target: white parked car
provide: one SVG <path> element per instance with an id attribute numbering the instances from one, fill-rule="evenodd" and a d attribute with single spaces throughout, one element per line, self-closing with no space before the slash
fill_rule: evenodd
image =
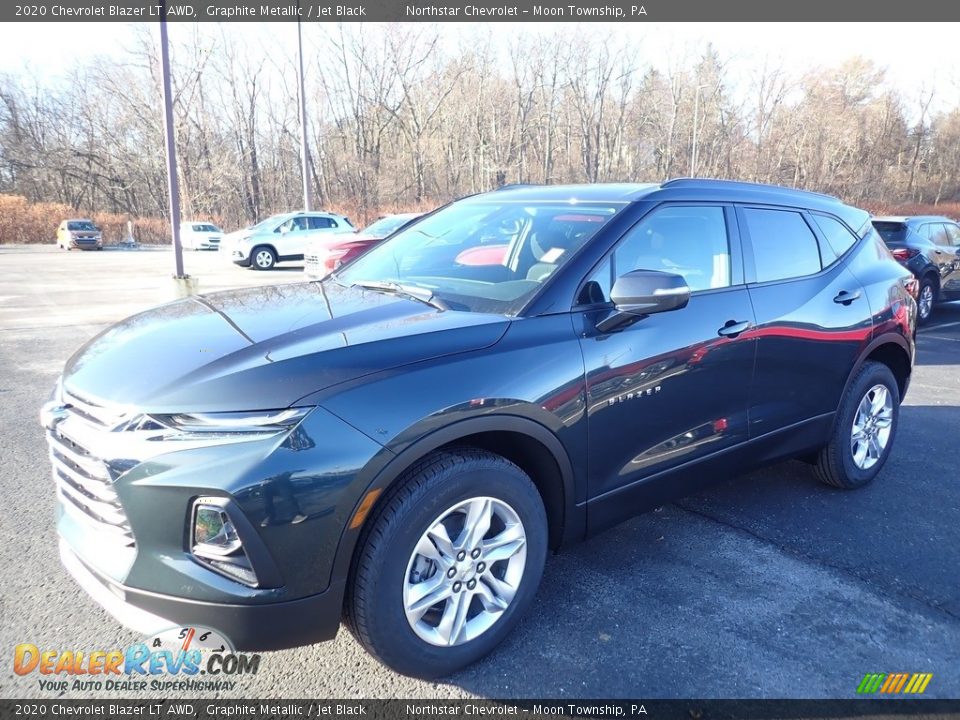
<path id="1" fill-rule="evenodd" d="M 272 269 L 277 262 L 302 260 L 310 240 L 320 235 L 329 235 L 353 233 L 355 229 L 347 217 L 325 212 L 296 212 L 272 216 L 253 226 L 225 235 L 220 244 L 220 251 L 224 253 L 237 265 L 262 270 Z"/>
<path id="2" fill-rule="evenodd" d="M 204 249 L 217 249 L 225 233 L 218 227 L 210 222 L 192 221 L 180 223 L 180 234 L 181 246 L 185 249 L 199 250 Z"/>

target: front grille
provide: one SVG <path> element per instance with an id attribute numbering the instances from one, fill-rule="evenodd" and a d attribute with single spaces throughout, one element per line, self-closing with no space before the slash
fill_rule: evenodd
<path id="1" fill-rule="evenodd" d="M 135 548 L 135 540 L 125 512 L 114 488 L 110 471 L 102 460 L 95 457 L 75 439 L 64 432 L 64 421 L 47 432 L 50 457 L 53 468 L 53 476 L 63 509 L 85 527 L 97 533 L 114 547 Z M 89 425 L 106 429 L 106 414 L 103 409 L 69 397 L 66 407 L 68 412 L 83 420 Z"/>

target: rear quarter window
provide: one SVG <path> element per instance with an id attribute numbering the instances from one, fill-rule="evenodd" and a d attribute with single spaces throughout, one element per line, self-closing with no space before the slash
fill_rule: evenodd
<path id="1" fill-rule="evenodd" d="M 844 224 L 832 217 L 820 215 L 813 215 L 812 217 L 825 237 L 833 253 L 838 258 L 846 253 L 857 241 L 857 236 L 848 229 Z"/>

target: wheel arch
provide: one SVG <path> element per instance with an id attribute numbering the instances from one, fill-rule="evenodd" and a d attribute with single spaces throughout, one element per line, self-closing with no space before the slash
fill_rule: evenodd
<path id="1" fill-rule="evenodd" d="M 423 436 L 392 457 L 376 474 L 355 504 L 351 518 L 362 512 L 365 501 L 369 506 L 362 522 L 356 528 L 349 522 L 341 534 L 330 582 L 348 577 L 352 571 L 364 527 L 390 497 L 390 491 L 408 468 L 433 452 L 456 447 L 476 447 L 502 456 L 513 462 L 528 474 L 540 493 L 548 517 L 549 546 L 554 549 L 567 542 L 585 536 L 586 520 L 584 509 L 575 503 L 573 466 L 562 443 L 549 429 L 534 421 L 522 417 L 502 415 L 479 417 L 460 421 Z M 373 503 L 366 499 L 373 496 Z"/>
<path id="2" fill-rule="evenodd" d="M 250 257 L 252 261 L 253 254 L 259 249 L 265 248 L 270 250 L 274 255 L 276 259 L 275 262 L 279 262 L 279 254 L 275 246 L 270 242 L 259 242 L 252 245 L 250 252 Z"/>
<path id="3" fill-rule="evenodd" d="M 887 333 L 874 339 L 863 351 L 851 370 L 845 383 L 841 397 L 845 396 L 849 387 L 862 365 L 869 360 L 879 362 L 889 367 L 897 382 L 901 401 L 906 393 L 912 370 L 912 355 L 908 341 L 897 333 Z"/>

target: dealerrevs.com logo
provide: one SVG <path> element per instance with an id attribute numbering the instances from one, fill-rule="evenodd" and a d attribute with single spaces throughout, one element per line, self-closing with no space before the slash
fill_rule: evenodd
<path id="1" fill-rule="evenodd" d="M 170 629 L 123 649 L 63 650 L 42 648 L 30 643 L 18 644 L 14 650 L 14 672 L 20 676 L 39 675 L 38 682 L 41 690 L 59 693 L 69 691 L 206 691 L 231 690 L 237 685 L 236 676 L 257 674 L 261 655 L 237 654 L 223 634 L 211 629 L 199 627 L 183 627 Z"/>

